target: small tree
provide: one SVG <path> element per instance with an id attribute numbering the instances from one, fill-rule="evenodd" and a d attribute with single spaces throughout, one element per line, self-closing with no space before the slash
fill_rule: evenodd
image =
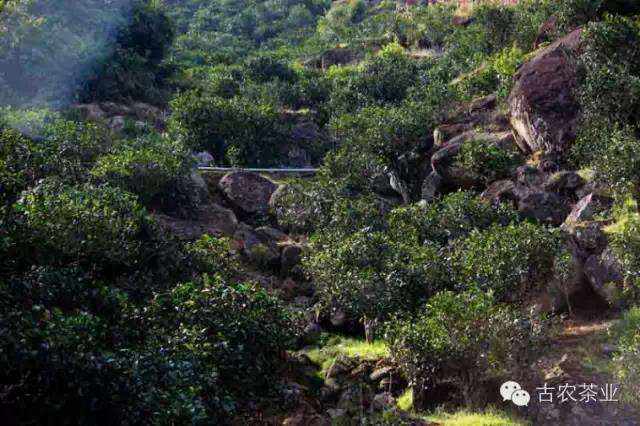
<path id="1" fill-rule="evenodd" d="M 415 409 L 425 409 L 425 394 L 444 381 L 453 380 L 459 387 L 468 408 L 477 409 L 482 398 L 483 383 L 490 378 L 514 375 L 517 369 L 526 366 L 530 355 L 534 353 L 542 335 L 542 328 L 514 309 L 498 304 L 491 295 L 475 290 L 471 290 L 458 294 L 449 291 L 436 294 L 414 317 L 392 321 L 384 338 L 390 346 L 392 355 L 413 383 Z"/>
<path id="2" fill-rule="evenodd" d="M 390 240 L 384 233 L 360 231 L 346 237 L 342 234 L 316 237 L 310 255 L 305 262 L 313 274 L 317 290 L 323 303 L 327 306 L 337 307 L 355 314 L 368 325 L 385 320 L 398 311 L 410 311 L 436 291 L 441 283 L 441 258 L 439 249 L 436 245 L 430 244 L 419 246 Z"/>
<path id="3" fill-rule="evenodd" d="M 555 254 L 559 248 L 559 238 L 540 226 L 529 223 L 522 223 L 504 226 L 496 224 L 483 231 L 476 230 L 455 249 L 452 258 L 452 268 L 455 281 L 464 287 L 477 287 L 487 291 L 493 291 L 499 301 L 523 302 L 527 295 L 538 286 L 552 279 Z"/>

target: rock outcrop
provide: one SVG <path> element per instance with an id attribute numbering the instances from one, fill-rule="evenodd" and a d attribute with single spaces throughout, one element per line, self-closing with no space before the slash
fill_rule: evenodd
<path id="1" fill-rule="evenodd" d="M 271 181 L 257 174 L 245 172 L 232 172 L 225 175 L 219 182 L 219 186 L 231 205 L 241 213 L 250 215 L 261 212 L 267 212 L 269 208 L 269 200 L 273 193 L 276 189 L 276 185 Z"/>
<path id="2" fill-rule="evenodd" d="M 569 146 L 575 139 L 579 106 L 574 94 L 578 79 L 576 62 L 573 56 L 579 47 L 582 31 L 576 30 L 544 49 L 517 71 L 514 77 L 514 83 L 509 100 L 511 115 L 511 123 L 517 134 L 517 142 L 524 152 L 542 152 L 547 156 L 555 160 L 562 160 Z"/>

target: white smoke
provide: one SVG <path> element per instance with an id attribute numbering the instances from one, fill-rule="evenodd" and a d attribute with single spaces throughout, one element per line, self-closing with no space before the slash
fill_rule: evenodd
<path id="1" fill-rule="evenodd" d="M 118 32 L 129 23 L 136 0 L 9 0 L 0 12 L 0 104 L 22 107 L 44 107 L 55 109 L 76 101 L 78 94 L 95 74 L 100 66 L 113 51 Z"/>

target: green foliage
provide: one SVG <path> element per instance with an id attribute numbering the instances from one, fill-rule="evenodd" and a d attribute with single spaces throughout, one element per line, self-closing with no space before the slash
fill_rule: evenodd
<path id="1" fill-rule="evenodd" d="M 589 24 L 585 30 L 583 37 L 584 46 L 579 61 L 585 69 L 585 77 L 579 88 L 578 94 L 581 107 L 581 122 L 578 132 L 578 138 L 572 149 L 572 156 L 575 163 L 586 166 L 591 165 L 606 154 L 610 143 L 615 138 L 614 145 L 620 145 L 621 139 L 628 139 L 628 130 L 618 131 L 629 126 L 636 128 L 640 122 L 640 105 L 637 101 L 640 95 L 640 52 L 638 48 L 640 41 L 640 27 L 637 21 L 619 16 L 607 16 L 603 21 Z"/>
<path id="2" fill-rule="evenodd" d="M 79 182 L 87 178 L 87 169 L 98 156 L 107 151 L 111 143 L 111 139 L 106 131 L 92 124 L 85 124 L 64 120 L 54 115 L 38 115 L 34 119 L 31 112 L 8 111 L 5 117 L 5 123 L 0 122 L 0 173 L 2 184 L 5 188 L 2 193 L 6 199 L 14 199 L 20 190 L 24 190 L 45 176 L 55 176 L 70 183 Z M 21 129 L 34 137 L 27 136 L 14 129 Z"/>
<path id="3" fill-rule="evenodd" d="M 206 150 L 212 153 L 218 161 L 227 160 L 227 149 L 234 146 L 237 151 L 237 166 L 266 166 L 277 165 L 278 159 L 276 155 L 278 147 L 289 139 L 289 126 L 281 121 L 281 117 L 271 106 L 250 104 L 240 99 L 225 99 L 211 96 L 200 91 L 191 91 L 178 95 L 171 103 L 172 113 L 169 125 L 169 134 L 175 139 L 196 150 Z"/>
<path id="4" fill-rule="evenodd" d="M 163 101 L 163 94 L 158 90 L 163 83 L 163 69 L 159 66 L 171 45 L 175 36 L 173 24 L 168 16 L 162 1 L 140 0 L 132 5 L 132 10 L 125 14 L 125 23 L 118 31 L 108 56 L 98 66 L 98 74 L 87 82 L 83 96 L 86 100 L 128 98 L 156 101 Z"/>
<path id="5" fill-rule="evenodd" d="M 276 79 L 288 82 L 294 82 L 297 76 L 291 68 L 269 56 L 251 58 L 245 62 L 245 67 L 249 77 L 258 82 L 263 83 Z"/>
<path id="6" fill-rule="evenodd" d="M 422 47 L 442 47 L 447 36 L 455 31 L 455 27 L 453 23 L 453 18 L 455 11 L 455 5 L 444 2 L 442 3 L 433 4 L 426 7 L 412 8 L 411 12 L 413 16 L 411 20 L 411 26 L 408 32 L 408 42 Z"/>
<path id="7" fill-rule="evenodd" d="M 506 225 L 494 225 L 483 231 L 475 230 L 459 245 L 455 248 L 451 266 L 455 281 L 465 288 L 477 287 L 485 291 L 493 291 L 498 301 L 523 302 L 532 291 L 539 290 L 539 285 L 552 281 L 555 254 L 559 249 L 559 238 L 542 227 L 529 223 Z"/>
<path id="8" fill-rule="evenodd" d="M 617 351 L 612 362 L 612 367 L 616 378 L 626 391 L 621 397 L 627 402 L 637 406 L 640 402 L 638 390 L 640 390 L 637 380 L 638 375 L 640 372 L 640 308 L 634 307 L 625 313 L 622 319 L 613 326 L 610 332 L 616 340 Z"/>
<path id="9" fill-rule="evenodd" d="M 478 199 L 476 195 L 470 192 L 456 192 L 448 195 L 438 202 L 423 206 L 416 204 L 395 209 L 390 214 L 387 220 L 387 224 L 390 235 L 400 241 L 414 240 L 419 245 L 429 240 L 444 245 L 466 236 L 474 230 L 483 230 L 490 227 L 493 223 L 504 225 L 517 221 L 517 215 L 509 206 L 503 205 L 493 206 Z"/>
<path id="10" fill-rule="evenodd" d="M 468 291 L 463 293 L 443 292 L 436 294 L 414 317 L 392 321 L 384 338 L 390 347 L 393 358 L 399 362 L 406 375 L 411 379 L 414 387 L 414 405 L 417 393 L 421 395 L 438 384 L 450 380 L 461 389 L 467 408 L 476 408 L 483 395 L 483 382 L 494 377 L 511 377 L 518 369 L 527 367 L 530 355 L 536 353 L 536 347 L 543 328 L 514 309 L 498 304 L 492 296 L 478 291 Z M 417 409 L 425 408 L 418 403 Z"/>
<path id="11" fill-rule="evenodd" d="M 276 217 L 280 228 L 291 233 L 309 233 L 324 227 L 330 222 L 331 218 L 332 207 L 337 197 L 336 190 L 332 185 L 328 185 L 321 181 L 309 181 L 299 180 L 288 184 L 279 191 L 281 195 L 273 200 L 272 212 Z"/>
<path id="12" fill-rule="evenodd" d="M 441 259 L 439 248 L 431 244 L 416 246 L 390 240 L 384 233 L 378 232 L 359 231 L 347 236 L 342 234 L 317 236 L 313 243 L 310 256 L 305 260 L 305 264 L 313 274 L 315 285 L 322 301 L 326 306 L 339 307 L 366 320 L 385 320 L 398 311 L 412 310 L 439 288 L 441 280 L 439 274 L 443 272 L 438 266 Z"/>
<path id="13" fill-rule="evenodd" d="M 511 44 L 514 37 L 516 22 L 516 16 L 515 8 L 494 4 L 489 4 L 485 3 L 473 8 L 473 13 L 476 18 L 478 23 L 483 29 L 485 39 L 487 44 L 493 49 L 498 49 L 503 48 Z"/>
<path id="14" fill-rule="evenodd" d="M 186 248 L 188 254 L 197 265 L 197 270 L 210 275 L 218 275 L 224 279 L 231 279 L 238 273 L 240 266 L 240 260 L 238 254 L 232 250 L 230 239 L 225 237 L 214 237 L 206 234 L 197 240 L 188 244 Z"/>
<path id="15" fill-rule="evenodd" d="M 598 158 L 594 161 L 594 168 L 598 174 L 609 186 L 617 196 L 621 199 L 628 193 L 637 198 L 640 194 L 640 140 L 631 128 L 625 129 L 615 129 L 609 138 L 604 155 Z"/>
<path id="16" fill-rule="evenodd" d="M 524 60 L 524 52 L 515 44 L 510 48 L 505 48 L 488 57 L 484 63 L 477 69 L 468 74 L 462 76 L 455 84 L 459 98 L 463 101 L 468 101 L 478 97 L 495 93 L 499 96 L 505 98 L 509 96 L 512 86 L 513 76 L 517 68 Z"/>
<path id="17" fill-rule="evenodd" d="M 383 166 L 395 169 L 397 158 L 402 154 L 414 148 L 421 148 L 428 139 L 433 127 L 443 115 L 450 100 L 450 94 L 446 85 L 439 84 L 439 80 L 434 79 L 429 82 L 428 87 L 409 93 L 409 98 L 398 107 L 371 107 L 363 108 L 354 113 L 333 116 L 329 126 L 332 136 L 341 142 L 338 148 L 327 156 L 323 165 L 325 175 L 339 182 L 343 186 L 359 189 L 367 188 L 372 175 Z"/>
<path id="18" fill-rule="evenodd" d="M 187 66 L 224 63 L 239 63 L 257 48 L 273 48 L 298 45 L 312 32 L 317 20 L 330 6 L 331 2 L 327 0 L 296 0 L 288 1 L 278 0 L 267 3 L 254 0 L 245 0 L 233 2 L 223 2 L 215 0 L 183 0 L 171 6 L 170 14 L 176 23 L 178 35 L 176 43 L 172 51 L 171 59 L 176 65 Z"/>
<path id="19" fill-rule="evenodd" d="M 24 225 L 24 237 L 26 242 L 38 250 L 32 254 L 31 262 L 35 262 L 39 257 L 53 261 L 65 261 L 82 260 L 101 266 L 106 273 L 109 268 L 127 267 L 131 268 L 142 267 L 148 259 L 156 234 L 152 220 L 133 195 L 116 188 L 102 187 L 86 184 L 75 186 L 64 186 L 52 181 L 48 181 L 39 184 L 35 189 L 27 193 L 16 203 L 15 208 L 20 214 Z"/>
<path id="20" fill-rule="evenodd" d="M 503 146 L 488 143 L 482 140 L 473 140 L 463 144 L 461 155 L 461 163 L 465 170 L 468 171 L 475 181 L 482 182 L 484 188 L 491 182 L 509 177 L 514 172 L 516 167 L 521 163 L 522 157 L 515 146 Z"/>
<path id="21" fill-rule="evenodd" d="M 155 298 L 149 312 L 151 324 L 162 325 L 153 333 L 162 345 L 182 356 L 188 355 L 202 376 L 194 383 L 200 398 L 205 401 L 208 417 L 213 420 L 226 413 L 217 410 L 236 407 L 220 407 L 219 402 L 229 396 L 239 400 L 250 400 L 260 391 L 270 387 L 279 370 L 284 352 L 296 332 L 293 320 L 279 301 L 265 291 L 249 284 L 227 285 L 216 279 L 209 279 L 205 276 L 204 281 L 176 285 L 174 289 Z M 213 374 L 205 372 L 207 366 L 215 366 Z"/>
<path id="22" fill-rule="evenodd" d="M 362 67 L 358 72 L 346 74 L 342 78 L 335 80 L 331 101 L 333 109 L 342 112 L 351 112 L 365 105 L 398 105 L 407 95 L 409 88 L 416 83 L 417 63 L 401 50 L 388 48 L 383 50 L 380 55 L 373 58 Z"/>
<path id="23" fill-rule="evenodd" d="M 628 199 L 622 207 L 618 208 L 615 214 L 619 222 L 616 226 L 615 232 L 610 233 L 609 238 L 611 246 L 616 256 L 620 261 L 622 265 L 624 280 L 624 292 L 628 301 L 637 302 L 640 298 L 640 236 L 640 216 L 638 213 L 637 203 L 632 199 Z"/>
<path id="24" fill-rule="evenodd" d="M 179 207 L 193 207 L 195 203 L 194 189 L 189 176 L 194 165 L 191 153 L 180 143 L 155 135 L 151 135 L 132 141 L 128 141 L 115 145 L 110 154 L 100 157 L 90 172 L 92 180 L 99 184 L 106 183 L 123 189 L 137 195 L 143 205 L 162 207 L 166 210 Z"/>

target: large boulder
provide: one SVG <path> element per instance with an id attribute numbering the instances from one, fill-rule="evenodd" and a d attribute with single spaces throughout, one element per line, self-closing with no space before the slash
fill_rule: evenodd
<path id="1" fill-rule="evenodd" d="M 191 241 L 196 240 L 205 234 L 230 236 L 234 234 L 238 226 L 238 221 L 234 213 L 230 210 L 215 204 L 209 204 L 204 206 L 200 207 L 194 220 L 188 220 L 162 215 L 156 216 L 160 224 L 173 234 L 180 240 Z"/>
<path id="2" fill-rule="evenodd" d="M 236 242 L 236 245 L 244 256 L 254 263 L 261 267 L 270 267 L 275 268 L 280 258 L 280 253 L 278 248 L 273 241 L 266 237 L 262 234 L 257 232 L 248 225 L 241 223 L 234 234 L 233 237 Z"/>
<path id="3" fill-rule="evenodd" d="M 570 207 L 564 198 L 559 194 L 548 192 L 532 192 L 518 201 L 518 213 L 524 218 L 533 220 L 546 225 L 557 226 L 562 224 L 570 212 Z"/>
<path id="4" fill-rule="evenodd" d="M 620 306 L 622 301 L 621 297 L 623 286 L 622 266 L 611 249 L 609 247 L 599 255 L 593 255 L 585 260 L 584 270 L 587 281 L 598 295 L 611 306 Z"/>
<path id="5" fill-rule="evenodd" d="M 270 198 L 276 189 L 276 185 L 271 181 L 257 174 L 246 172 L 232 172 L 225 175 L 219 182 L 219 186 L 233 207 L 242 213 L 247 214 L 253 214 L 268 211 Z"/>
<path id="6" fill-rule="evenodd" d="M 573 208 L 567 219 L 568 222 L 588 221 L 593 220 L 595 215 L 607 211 L 612 205 L 614 200 L 609 197 L 593 193 L 591 193 L 579 200 L 577 204 Z"/>
<path id="7" fill-rule="evenodd" d="M 572 55 L 579 48 L 582 30 L 576 30 L 544 49 L 519 69 L 514 76 L 514 84 L 509 100 L 511 115 L 511 123 L 517 134 L 519 146 L 526 152 L 542 152 L 553 158 L 562 159 L 568 147 L 575 139 L 577 118 L 579 106 L 574 94 L 578 80 L 577 65 Z"/>
<path id="8" fill-rule="evenodd" d="M 282 250 L 281 256 L 280 275 L 282 279 L 288 276 L 294 267 L 300 264 L 303 254 L 303 250 L 301 246 L 296 244 L 290 244 L 292 245 L 285 246 Z"/>
<path id="9" fill-rule="evenodd" d="M 334 48 L 326 51 L 321 55 L 320 60 L 321 67 L 324 71 L 335 65 L 347 65 L 352 63 L 355 61 L 355 57 L 353 53 L 350 49 L 346 48 Z"/>
<path id="10" fill-rule="evenodd" d="M 501 180 L 491 183 L 480 195 L 480 199 L 491 204 L 496 204 L 505 202 L 510 204 L 517 209 L 519 201 L 527 196 L 530 192 L 527 187 L 517 182 L 514 182 L 510 180 Z"/>
<path id="11" fill-rule="evenodd" d="M 442 189 L 442 179 L 438 173 L 432 172 L 424 179 L 422 184 L 421 191 L 421 199 L 427 202 L 431 202 L 435 200 L 440 196 Z"/>

